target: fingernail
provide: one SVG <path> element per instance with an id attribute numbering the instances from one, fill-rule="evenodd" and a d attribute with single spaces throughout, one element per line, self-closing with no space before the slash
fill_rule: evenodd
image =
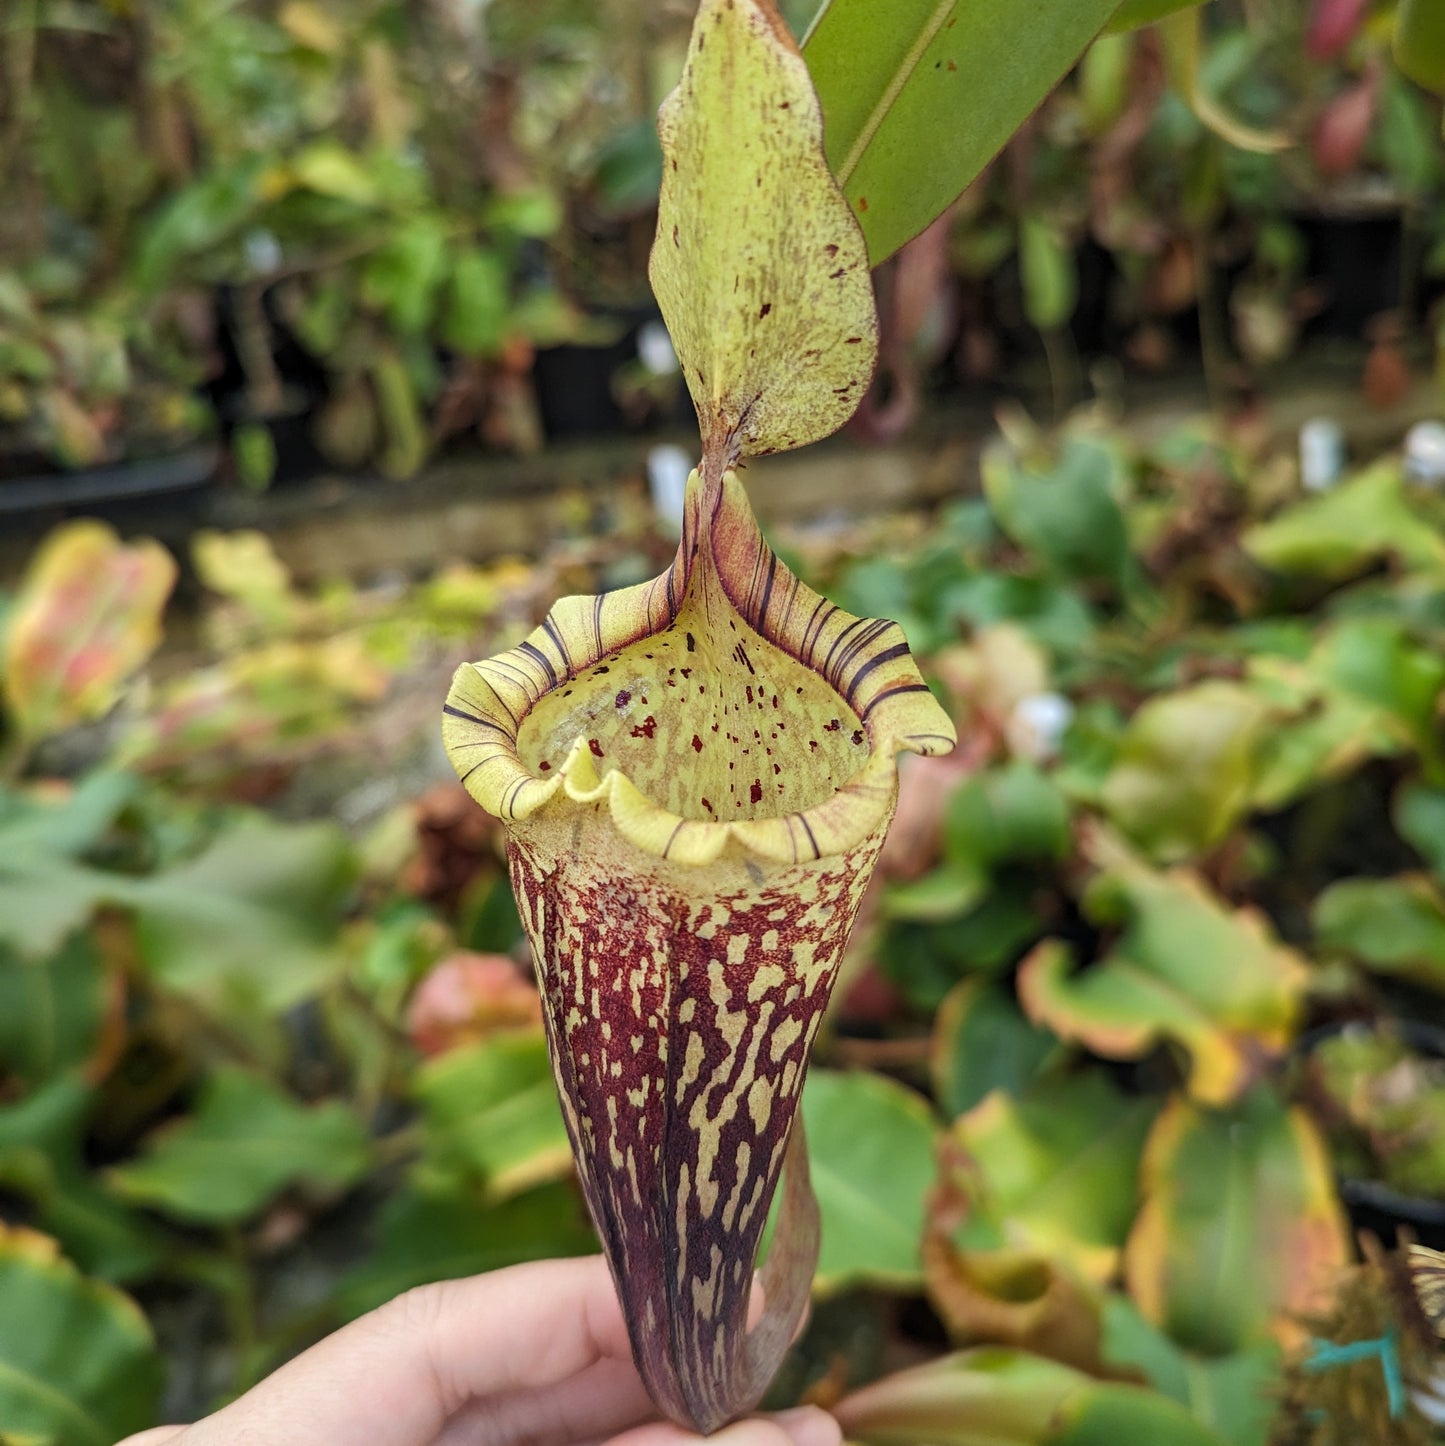
<path id="1" fill-rule="evenodd" d="M 818 1407 L 805 1406 L 778 1413 L 773 1419 L 797 1446 L 840 1446 L 842 1435 L 840 1426 L 832 1416 Z"/>

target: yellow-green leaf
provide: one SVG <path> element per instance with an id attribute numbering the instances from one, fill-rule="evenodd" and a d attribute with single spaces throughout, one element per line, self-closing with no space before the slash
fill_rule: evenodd
<path id="1" fill-rule="evenodd" d="M 1053 940 L 1040 945 L 1023 964 L 1019 978 L 1019 994 L 1031 1019 L 1110 1058 L 1140 1058 L 1166 1038 L 1183 1046 L 1189 1056 L 1188 1092 L 1205 1103 L 1225 1104 L 1239 1097 L 1264 1061 L 1283 1050 L 1291 1038 L 1308 975 L 1303 959 L 1276 939 L 1263 916 L 1248 908 L 1231 910 L 1185 869 L 1159 873 L 1132 861 L 1120 861 L 1093 883 L 1084 903 L 1097 923 L 1126 925 L 1109 957 L 1082 972 L 1072 973 L 1068 950 Z"/>
<path id="2" fill-rule="evenodd" d="M 1397 18 L 1394 45 L 1395 58 L 1401 70 L 1419 84 L 1438 93 L 1445 93 L 1445 9 L 1438 0 L 1401 0 Z"/>
<path id="3" fill-rule="evenodd" d="M 1020 218 L 1019 260 L 1026 313 L 1031 324 L 1041 331 L 1053 331 L 1065 325 L 1074 312 L 1078 295 L 1078 279 L 1073 257 L 1060 231 L 1048 220 L 1036 214 L 1026 214 Z"/>
<path id="4" fill-rule="evenodd" d="M 490 1200 L 499 1200 L 572 1173 L 572 1155 L 556 1093 L 541 1023 L 532 1028 L 512 1030 L 463 1048 L 452 1050 L 427 1063 L 418 1074 L 414 1090 L 426 1117 L 429 1150 L 439 1164 L 460 1166 L 464 1172 L 477 1175 Z"/>
<path id="5" fill-rule="evenodd" d="M 366 166 L 356 155 L 334 140 L 318 140 L 301 149 L 291 162 L 291 173 L 296 184 L 324 196 L 364 206 L 374 205 L 378 199 L 377 186 Z"/>
<path id="6" fill-rule="evenodd" d="M 1325 581 L 1343 581 L 1386 557 L 1397 558 L 1407 568 L 1436 570 L 1445 566 L 1445 539 L 1411 507 L 1398 461 L 1386 459 L 1323 495 L 1302 499 L 1269 520 L 1251 527 L 1240 536 L 1243 548 L 1260 566 L 1285 574 L 1317 577 Z"/>
<path id="7" fill-rule="evenodd" d="M 1115 823 L 1158 860 L 1176 862 L 1208 850 L 1223 840 L 1251 805 L 1257 755 L 1272 714 L 1265 701 L 1246 687 L 1216 679 L 1197 686 L 1152 698 L 1136 712 L 1125 731 L 1118 758 L 1103 786 L 1101 801 Z"/>
<path id="8" fill-rule="evenodd" d="M 1118 34 L 1156 22 L 1177 11 L 1201 5 L 1206 0 L 1123 0 L 1106 29 L 1111 33 Z"/>
<path id="9" fill-rule="evenodd" d="M 1316 1128 L 1301 1110 L 1285 1108 L 1272 1091 L 1260 1089 L 1234 1110 L 1218 1113 L 1178 1099 L 1159 1117 L 1144 1153 L 1142 1174 L 1144 1202 L 1125 1251 L 1128 1286 L 1143 1315 L 1184 1347 L 1213 1355 L 1239 1350 L 1265 1338 L 1270 1330 L 1298 1329 L 1298 1316 L 1314 1307 L 1348 1257 L 1346 1225 L 1334 1191 L 1329 1156 Z"/>
<path id="10" fill-rule="evenodd" d="M 877 349 L 876 317 L 864 241 L 824 159 L 820 108 L 805 64 L 770 0 L 702 0 L 682 78 L 658 117 L 664 161 L 658 228 L 650 265 L 650 277 L 696 406 L 706 451 L 720 459 L 788 450 L 831 434 L 853 414 L 871 378 Z"/>
<path id="11" fill-rule="evenodd" d="M 3 679 L 9 705 L 22 734 L 31 739 L 104 715 L 113 705 L 126 678 L 147 659 L 161 639 L 161 615 L 177 574 L 172 557 L 158 544 L 148 539 L 124 545 L 109 526 L 87 519 L 70 524 L 51 534 L 34 558 L 15 601 L 4 640 Z"/>
<path id="12" fill-rule="evenodd" d="M 381 468 L 389 477 L 404 478 L 416 473 L 426 457 L 428 442 L 419 402 L 414 385 L 401 358 L 394 350 L 385 349 L 378 352 L 372 363 L 372 376 L 376 391 L 379 410 L 386 438 L 386 445 L 379 460 Z"/>
<path id="13" fill-rule="evenodd" d="M 1102 1285 L 1113 1275 L 1135 1210 L 1137 1161 L 1157 1106 L 1147 1096 L 1125 1097 L 1100 1070 L 1071 1077 L 1058 1076 L 1037 1082 L 1021 1099 L 996 1089 L 954 1123 L 953 1134 L 970 1163 L 957 1182 L 971 1207 L 963 1244 L 978 1249 L 1016 1248 L 1064 1259 L 1080 1275 Z"/>

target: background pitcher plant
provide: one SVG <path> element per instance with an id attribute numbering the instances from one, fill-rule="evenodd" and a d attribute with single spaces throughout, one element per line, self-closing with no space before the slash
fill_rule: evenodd
<path id="1" fill-rule="evenodd" d="M 689 480 L 682 539 L 672 567 L 651 582 L 602 596 L 565 598 L 519 648 L 458 670 L 445 710 L 444 741 L 475 800 L 506 824 L 512 879 L 542 985 L 553 1065 L 586 1197 L 620 1290 L 639 1368 L 660 1409 L 706 1432 L 758 1404 L 803 1312 L 817 1253 L 818 1224 L 796 1112 L 811 1043 L 897 799 L 896 754 L 947 752 L 954 729 L 920 677 L 897 624 L 853 617 L 802 585 L 763 541 L 734 465 L 827 436 L 849 418 L 873 375 L 878 332 L 863 238 L 824 161 L 819 106 L 802 59 L 768 0 L 703 0 L 681 83 L 661 112 L 664 180 L 651 276 L 699 414 L 703 461 Z M 761 1324 L 746 1330 L 754 1258 L 786 1155 L 789 1180 L 763 1278 L 768 1303 Z"/>

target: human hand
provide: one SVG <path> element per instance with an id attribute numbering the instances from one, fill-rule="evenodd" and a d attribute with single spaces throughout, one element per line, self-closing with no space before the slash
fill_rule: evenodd
<path id="1" fill-rule="evenodd" d="M 684 1446 L 702 1439 L 659 1419 L 633 1364 L 625 1323 L 605 1261 L 599 1257 L 542 1262 L 413 1289 L 322 1341 L 217 1413 L 189 1427 L 161 1427 L 132 1436 L 119 1446 L 562 1446 L 605 1441 L 611 1446 Z M 738 1421 L 709 1439 L 716 1446 L 841 1446 L 841 1432 L 831 1416 L 815 1407 Z"/>

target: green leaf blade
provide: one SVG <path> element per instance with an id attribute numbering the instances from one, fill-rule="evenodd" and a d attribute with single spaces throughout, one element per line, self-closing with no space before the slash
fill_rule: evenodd
<path id="1" fill-rule="evenodd" d="M 366 1170 L 371 1151 L 361 1122 L 339 1100 L 305 1108 L 246 1070 L 224 1067 L 211 1076 L 195 1114 L 154 1136 L 142 1157 L 111 1172 L 110 1181 L 123 1197 L 153 1206 L 178 1219 L 209 1224 L 237 1223 L 253 1216 L 285 1187 L 303 1181 L 339 1190 L 355 1182 Z"/>
<path id="2" fill-rule="evenodd" d="M 414 1089 L 425 1115 L 431 1151 L 442 1165 L 451 1165 L 478 1177 L 490 1200 L 502 1200 L 544 1182 L 568 1176 L 572 1170 L 572 1154 L 562 1117 L 545 1040 L 541 1027 L 499 1034 L 469 1047 L 450 1050 L 423 1066 Z"/>
<path id="3" fill-rule="evenodd" d="M 809 1145 L 810 1169 L 822 1219 L 822 1241 L 814 1288 L 828 1292 L 864 1282 L 895 1289 L 914 1288 L 923 1281 L 919 1245 L 923 1230 L 925 1197 L 935 1178 L 934 1123 L 925 1101 L 908 1089 L 876 1074 L 813 1070 L 808 1077 L 801 1108 Z"/>
<path id="4" fill-rule="evenodd" d="M 873 0 L 830 0 L 806 37 L 805 54 L 823 105 L 826 153 L 867 239 L 869 259 L 875 266 L 937 218 L 976 177 L 1062 77 L 1111 16 L 1119 0 L 1053 0 L 1031 7 L 1025 25 L 1013 0 L 896 0 L 885 6 Z"/>
<path id="5" fill-rule="evenodd" d="M 74 1446 L 104 1446 L 151 1423 L 161 1384 L 161 1366 L 149 1329 L 132 1301 L 114 1288 L 83 1277 L 70 1262 L 58 1256 L 50 1239 L 23 1229 L 0 1227 L 0 1392 L 0 1423 L 8 1431 Z"/>

